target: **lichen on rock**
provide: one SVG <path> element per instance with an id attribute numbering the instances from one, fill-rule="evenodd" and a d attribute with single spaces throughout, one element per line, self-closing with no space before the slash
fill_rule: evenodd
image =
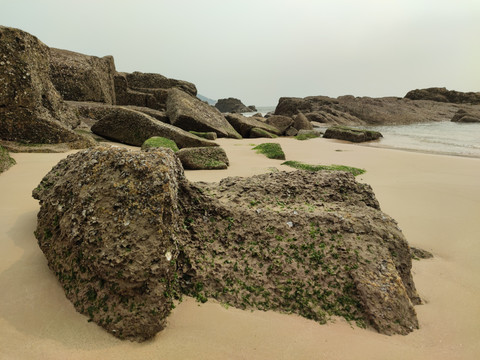
<path id="1" fill-rule="evenodd" d="M 77 310 L 119 338 L 141 341 L 152 337 L 163 328 L 175 298 L 183 294 L 193 295 L 202 303 L 210 298 L 241 308 L 279 311 L 293 313 L 324 323 L 334 314 L 363 326 L 370 326 L 385 334 L 406 334 L 419 326 L 413 304 L 421 303 L 412 280 L 410 248 L 395 221 L 382 212 L 370 186 L 356 182 L 353 175 L 343 172 L 280 172 L 244 178 L 227 178 L 216 184 L 187 182 L 178 159 L 170 149 L 152 149 L 144 151 L 100 147 L 79 152 L 63 160 L 48 173 L 32 194 L 41 204 L 35 235 L 49 265 Z"/>

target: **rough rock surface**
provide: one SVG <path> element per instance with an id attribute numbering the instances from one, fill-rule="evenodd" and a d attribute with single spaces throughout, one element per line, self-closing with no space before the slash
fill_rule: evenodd
<path id="1" fill-rule="evenodd" d="M 211 297 L 240 308 L 272 310 L 295 313 L 323 323 L 332 315 L 342 316 L 362 326 L 370 326 L 385 334 L 406 334 L 419 326 L 413 304 L 420 303 L 412 278 L 410 249 L 395 221 L 381 211 L 370 186 L 356 182 L 351 174 L 343 172 L 279 172 L 245 178 L 226 178 L 218 184 L 190 183 L 186 180 L 178 160 L 171 150 L 129 151 L 117 148 L 95 148 L 76 153 L 63 160 L 48 173 L 33 193 L 41 205 L 35 234 L 48 262 L 76 309 L 117 337 L 138 340 L 148 339 L 163 328 L 174 299 L 180 292 L 194 296 L 202 303 Z"/>
<path id="2" fill-rule="evenodd" d="M 266 123 L 269 125 L 276 127 L 280 133 L 280 134 L 284 134 L 288 128 L 292 126 L 294 122 L 292 118 L 287 116 L 275 115 L 272 116 L 266 119 Z"/>
<path id="3" fill-rule="evenodd" d="M 10 156 L 7 150 L 5 149 L 0 145 L 0 174 L 5 171 L 9 169 L 10 167 L 16 163 L 14 159 L 10 157 Z"/>
<path id="4" fill-rule="evenodd" d="M 293 126 L 298 130 L 313 130 L 313 126 L 312 125 L 306 116 L 302 113 L 298 113 L 294 118 L 294 122 Z"/>
<path id="5" fill-rule="evenodd" d="M 96 134 L 109 139 L 123 143 L 136 146 L 141 146 L 145 140 L 155 136 L 165 137 L 172 140 L 177 144 L 179 148 L 190 147 L 196 147 L 219 146 L 216 143 L 199 137 L 172 125 L 163 123 L 144 113 L 127 108 L 111 106 L 113 107 L 97 107 L 95 113 L 90 114 L 96 116 L 97 121 L 91 126 L 91 131 Z"/>
<path id="6" fill-rule="evenodd" d="M 101 58 L 94 56 L 90 56 L 66 50 L 50 48 L 50 77 L 56 89 L 62 96 L 64 100 L 79 101 L 89 101 L 100 102 L 110 104 L 115 104 L 114 74 L 116 73 L 113 56 L 106 56 Z"/>
<path id="7" fill-rule="evenodd" d="M 177 88 L 187 93 L 192 96 L 197 96 L 197 90 L 195 85 L 191 83 L 186 81 L 168 78 L 160 74 L 152 73 L 132 72 L 134 73 L 126 73 L 126 77 L 128 84 L 128 86 L 134 90 L 142 91 L 146 91 L 148 89 L 164 89 Z"/>
<path id="8" fill-rule="evenodd" d="M 166 89 L 146 89 L 138 90 L 130 88 L 127 79 L 127 73 L 116 73 L 114 77 L 114 82 L 116 97 L 116 105 L 129 105 L 142 107 L 146 107 L 162 111 L 166 110 L 166 103 L 168 92 Z"/>
<path id="9" fill-rule="evenodd" d="M 256 119 L 252 117 L 246 117 L 242 115 L 238 114 L 226 114 L 225 116 L 227 120 L 240 135 L 245 138 L 251 137 L 251 129 L 256 128 L 262 129 L 270 133 L 277 135 L 281 134 L 280 130 L 275 127 L 264 122 Z"/>
<path id="10" fill-rule="evenodd" d="M 378 125 L 386 125 L 407 124 L 438 121 L 450 121 L 459 108 L 469 111 L 480 110 L 480 105 L 445 103 L 426 100 L 412 100 L 407 98 L 387 97 L 382 98 L 356 97 L 346 95 L 335 99 L 323 96 L 314 96 L 303 98 L 280 98 L 275 111 L 276 115 L 294 116 L 301 111 L 310 121 L 335 125 L 363 125 L 367 124 Z"/>
<path id="11" fill-rule="evenodd" d="M 257 110 L 253 110 L 242 103 L 241 100 L 234 98 L 229 97 L 231 98 L 220 99 L 216 102 L 215 106 L 220 112 L 225 113 L 243 113 L 247 112 L 256 111 Z"/>
<path id="12" fill-rule="evenodd" d="M 167 114 L 172 124 L 187 131 L 209 132 L 214 131 L 219 137 L 242 138 L 217 109 L 203 102 L 197 98 L 193 97 L 182 91 L 177 89 L 170 89 L 167 102 Z"/>
<path id="13" fill-rule="evenodd" d="M 186 148 L 179 150 L 176 154 L 180 160 L 185 170 L 209 170 L 226 169 L 230 163 L 224 150 L 220 147 L 197 147 L 195 148 Z"/>
<path id="14" fill-rule="evenodd" d="M 480 122 L 480 110 L 476 113 L 468 112 L 462 109 L 459 109 L 456 114 L 452 117 L 451 121 L 454 122 L 473 123 Z"/>
<path id="15" fill-rule="evenodd" d="M 404 97 L 413 100 L 429 100 L 439 102 L 463 104 L 475 104 L 480 105 L 480 92 L 461 92 L 453 90 L 448 90 L 445 88 L 435 87 L 437 88 L 418 89 L 410 91 Z"/>
<path id="16" fill-rule="evenodd" d="M 360 129 L 356 129 L 345 127 L 338 126 L 329 127 L 325 132 L 323 136 L 325 138 L 344 140 L 352 142 L 362 142 L 376 140 L 384 136 L 380 132 Z"/>
<path id="17" fill-rule="evenodd" d="M 76 115 L 63 101 L 60 95 L 54 87 L 49 77 L 50 55 L 50 49 L 35 37 L 21 30 L 0 26 L 0 139 L 11 141 L 18 141 L 30 143 L 44 143 L 48 144 L 67 143 L 73 148 L 83 147 L 91 145 L 89 141 L 71 130 L 78 125 L 80 121 Z"/>
<path id="18" fill-rule="evenodd" d="M 274 138 L 279 137 L 275 134 L 267 131 L 262 128 L 260 128 L 254 127 L 256 128 L 252 128 L 249 135 L 250 138 Z"/>

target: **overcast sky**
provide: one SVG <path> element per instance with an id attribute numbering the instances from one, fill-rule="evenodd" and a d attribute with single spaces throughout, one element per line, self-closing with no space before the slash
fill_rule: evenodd
<path id="1" fill-rule="evenodd" d="M 114 55 L 117 71 L 136 71 L 160 73 L 166 76 L 193 82 L 201 94 L 211 98 L 237 97 L 248 105 L 276 105 L 280 96 L 304 97 L 309 95 L 402 96 L 410 89 L 438 86 L 461 91 L 480 91 L 480 0 L 229 0 L 0 0 L 0 25 L 20 28 L 31 33 L 50 46 L 98 56 Z"/>

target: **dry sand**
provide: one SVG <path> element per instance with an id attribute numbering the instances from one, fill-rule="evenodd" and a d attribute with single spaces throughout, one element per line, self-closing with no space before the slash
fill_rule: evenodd
<path id="1" fill-rule="evenodd" d="M 480 359 L 480 211 L 480 159 L 445 156 L 357 146 L 324 139 L 315 139 L 301 142 L 293 139 L 280 139 L 288 159 L 315 164 L 341 164 L 365 168 L 367 173 L 356 178 L 372 185 L 383 210 L 396 219 L 411 244 L 433 252 L 436 258 L 414 262 L 413 272 L 418 291 L 427 304 L 416 307 L 421 328 L 406 336 L 384 336 L 373 331 L 360 329 L 339 318 L 325 326 L 293 315 L 257 311 L 253 312 L 224 307 L 212 301 L 200 305 L 190 298 L 185 298 L 168 319 L 168 327 L 152 340 L 141 344 L 116 339 L 75 311 L 48 267 L 33 235 L 36 224 L 37 202 L 31 198 L 31 191 L 54 164 L 67 154 L 12 154 L 18 164 L 0 176 L 0 359 L 294 359 Z M 266 141 L 262 139 L 236 141 L 220 139 L 232 163 L 228 170 L 186 172 L 189 180 L 216 181 L 227 176 L 243 176 L 262 173 L 273 167 L 283 168 L 278 160 L 270 160 L 252 151 L 250 145 Z"/>

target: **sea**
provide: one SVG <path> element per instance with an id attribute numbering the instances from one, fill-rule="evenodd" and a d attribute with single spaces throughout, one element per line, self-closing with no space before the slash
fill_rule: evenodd
<path id="1" fill-rule="evenodd" d="M 375 126 L 365 126 L 364 129 L 379 131 L 384 136 L 379 140 L 360 144 L 364 146 L 390 148 L 412 151 L 450 155 L 480 158 L 480 123 L 457 123 L 449 121 L 439 122 L 420 123 L 405 125 Z M 276 109 L 275 107 L 257 107 L 258 112 L 265 114 Z M 327 126 L 318 128 L 322 131 L 326 130 Z M 255 113 L 245 113 L 244 116 L 250 116 Z"/>

